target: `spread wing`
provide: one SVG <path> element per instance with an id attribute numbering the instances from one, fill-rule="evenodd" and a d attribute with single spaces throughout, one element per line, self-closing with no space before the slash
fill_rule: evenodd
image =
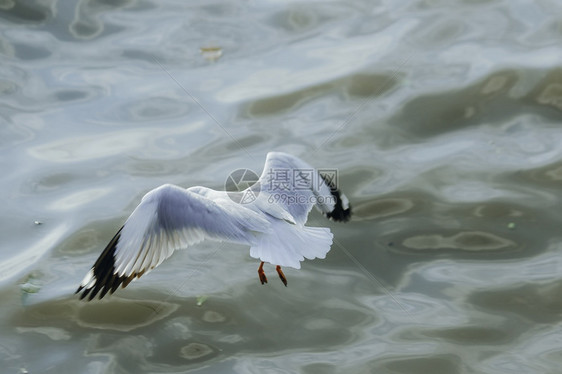
<path id="1" fill-rule="evenodd" d="M 337 187 L 333 176 L 326 172 L 319 171 L 297 157 L 281 152 L 269 152 L 259 182 L 260 193 L 265 192 L 269 194 L 268 201 L 282 206 L 286 211 L 290 213 L 296 222 L 302 225 L 306 222 L 309 213 L 313 206 L 329 218 L 335 221 L 349 221 L 351 214 L 351 208 L 347 198 Z"/>
<path id="2" fill-rule="evenodd" d="M 200 194 L 171 185 L 164 185 L 147 193 L 122 227 L 109 243 L 81 283 L 76 293 L 82 292 L 80 299 L 87 297 L 90 301 L 99 293 L 101 299 L 108 292 L 113 293 L 121 284 L 124 288 L 133 280 L 152 270 L 170 256 L 177 249 L 184 248 L 206 239 L 235 242 L 252 245 L 255 241 L 255 233 L 268 231 L 269 222 L 256 213 L 237 204 L 222 206 Z"/>

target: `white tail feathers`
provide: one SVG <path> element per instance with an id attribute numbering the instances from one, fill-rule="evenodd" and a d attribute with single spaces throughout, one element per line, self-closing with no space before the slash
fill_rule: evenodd
<path id="1" fill-rule="evenodd" d="M 331 247 L 333 236 L 329 228 L 319 227 L 309 227 L 291 224 L 284 221 L 271 222 L 274 227 L 270 232 L 262 234 L 258 240 L 258 244 L 251 247 L 250 254 L 253 258 L 276 265 L 292 267 L 296 269 L 300 269 L 300 262 L 305 259 L 324 258 L 329 251 Z"/>

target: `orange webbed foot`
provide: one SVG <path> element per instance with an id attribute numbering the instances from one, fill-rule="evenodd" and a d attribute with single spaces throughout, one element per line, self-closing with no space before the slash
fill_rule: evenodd
<path id="1" fill-rule="evenodd" d="M 281 268 L 281 266 L 277 265 L 276 268 L 277 274 L 278 272 L 279 277 L 285 286 L 287 287 L 287 280 Z"/>
<path id="2" fill-rule="evenodd" d="M 262 285 L 268 282 L 265 274 L 263 268 L 264 262 L 262 261 L 258 269 L 258 274 L 260 281 Z"/>

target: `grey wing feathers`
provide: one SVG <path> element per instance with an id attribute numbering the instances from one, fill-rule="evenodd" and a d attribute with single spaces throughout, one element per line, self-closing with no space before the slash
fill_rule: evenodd
<path id="1" fill-rule="evenodd" d="M 90 301 L 99 293 L 101 298 L 108 292 L 114 292 L 120 285 L 124 287 L 132 280 L 141 276 L 160 264 L 177 249 L 186 247 L 206 239 L 251 244 L 255 241 L 254 233 L 267 231 L 270 223 L 254 212 L 241 206 L 236 209 L 225 209 L 207 198 L 173 185 L 164 185 L 145 194 L 139 205 L 127 220 L 102 253 L 79 287 L 77 293 L 82 291 L 81 298 L 88 297 Z"/>
<path id="2" fill-rule="evenodd" d="M 270 200 L 282 205 L 294 218 L 299 224 L 304 224 L 310 211 L 314 206 L 331 220 L 347 222 L 351 215 L 351 208 L 347 198 L 337 187 L 334 181 L 297 157 L 281 152 L 268 152 L 263 171 L 259 181 L 261 190 L 271 194 Z"/>

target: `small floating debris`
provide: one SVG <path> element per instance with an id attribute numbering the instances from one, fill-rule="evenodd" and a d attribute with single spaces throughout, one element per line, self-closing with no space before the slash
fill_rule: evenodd
<path id="1" fill-rule="evenodd" d="M 218 47 L 202 47 L 201 46 L 200 51 L 203 57 L 207 60 L 213 62 L 219 59 L 222 55 L 222 48 Z"/>
<path id="2" fill-rule="evenodd" d="M 34 222 L 35 225 L 39 225 L 43 224 L 43 222 L 36 220 Z"/>
<path id="3" fill-rule="evenodd" d="M 27 282 L 25 283 L 20 285 L 20 289 L 21 289 L 23 293 L 30 294 L 38 293 L 41 288 L 39 285 L 33 283 Z"/>
<path id="4" fill-rule="evenodd" d="M 516 225 L 514 222 L 510 222 L 511 223 L 508 223 L 507 227 L 509 227 L 507 228 L 511 230 L 515 229 Z"/>
<path id="5" fill-rule="evenodd" d="M 197 300 L 196 303 L 197 306 L 200 307 L 204 304 L 208 297 L 209 296 L 202 295 L 204 296 L 198 296 L 196 300 Z"/>
<path id="6" fill-rule="evenodd" d="M 29 295 L 38 293 L 41 289 L 42 286 L 40 281 L 35 274 L 30 274 L 20 283 L 21 301 L 24 306 Z"/>
<path id="7" fill-rule="evenodd" d="M 30 276 L 24 283 L 20 284 L 20 288 L 23 294 L 34 294 L 39 292 L 41 288 L 41 286 L 37 280 Z"/>

